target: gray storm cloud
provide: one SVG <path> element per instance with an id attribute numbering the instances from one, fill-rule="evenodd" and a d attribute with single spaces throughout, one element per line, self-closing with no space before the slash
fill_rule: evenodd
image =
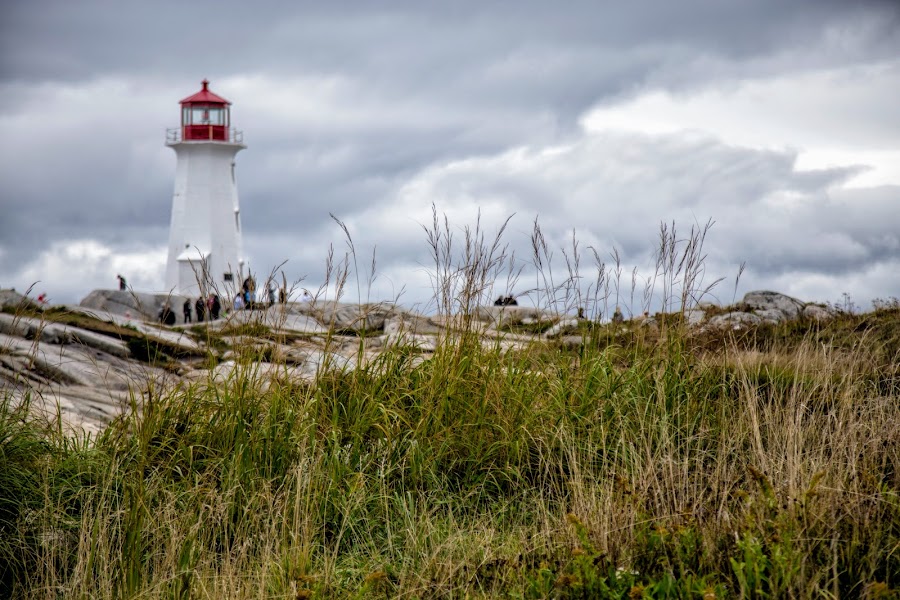
<path id="1" fill-rule="evenodd" d="M 346 3 L 218 3 L 214 11 L 200 4 L 49 2 L 5 3 L 0 16 L 0 122 L 4 130 L 0 174 L 0 284 L 25 287 L 39 279 L 57 301 L 76 301 L 94 287 L 112 286 L 116 269 L 131 269 L 133 282 L 151 288 L 162 284 L 154 275 L 169 219 L 175 156 L 163 144 L 165 129 L 178 121 L 177 102 L 208 76 L 215 90 L 234 102 L 234 123 L 244 130 L 250 148 L 239 155 L 237 171 L 248 256 L 260 271 L 283 263 L 287 277 L 319 282 L 328 245 L 344 246 L 331 212 L 353 227 L 359 247 L 376 253 L 382 274 L 376 292 L 388 295 L 409 282 L 407 296 L 416 303 L 426 296 L 428 253 L 420 225 L 434 203 L 461 227 L 470 223 L 479 208 L 490 225 L 514 213 L 510 247 L 527 256 L 529 226 L 536 215 L 551 240 L 563 244 L 572 231 L 606 252 L 615 246 L 637 267 L 649 263 L 659 222 L 675 220 L 684 227 L 713 218 L 709 266 L 727 276 L 746 261 L 747 285 L 772 286 L 829 300 L 853 284 L 862 294 L 900 295 L 900 283 L 882 275 L 897 265 L 897 186 L 843 189 L 865 160 L 797 169 L 798 149 L 749 147 L 710 133 L 584 130 L 581 120 L 592 107 L 624 103 L 649 91 L 662 90 L 680 99 L 710 88 L 731 89 L 746 80 L 791 79 L 807 73 L 895 63 L 900 50 L 898 9 L 890 3 L 798 2 L 644 2 L 625 7 L 584 2 L 568 3 L 564 9 L 543 2 L 455 4 L 437 7 L 410 2 L 383 7 Z M 897 147 L 897 121 L 890 103 L 867 102 L 864 116 L 812 97 L 806 105 L 810 114 L 843 115 L 823 144 L 850 138 L 876 150 Z M 880 77 L 882 91 L 895 83 L 896 66 L 854 80 L 864 101 L 868 82 Z"/>

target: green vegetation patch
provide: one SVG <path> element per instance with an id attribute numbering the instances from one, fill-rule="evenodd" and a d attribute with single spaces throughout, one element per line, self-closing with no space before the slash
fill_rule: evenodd
<path id="1" fill-rule="evenodd" d="M 250 323 L 234 324 L 227 325 L 219 331 L 220 335 L 228 337 L 235 337 L 242 336 L 264 338 L 269 338 L 273 336 L 273 332 L 271 328 L 264 324 L 251 322 Z"/>
<path id="2" fill-rule="evenodd" d="M 507 320 L 498 327 L 498 331 L 513 333 L 533 335 L 542 335 L 554 326 L 554 322 L 550 320 L 541 320 L 528 323 Z"/>
<path id="3" fill-rule="evenodd" d="M 77 445 L 22 412 L 0 410 L 0 480 L 14 483 L 0 487 L 0 557 L 20 557 L 5 564 L 3 593 L 40 598 L 51 588 L 68 597 L 118 597 L 433 598 L 735 597 L 892 596 L 900 586 L 900 404 L 894 387 L 873 395 L 870 377 L 891 378 L 894 366 L 872 360 L 872 348 L 861 341 L 877 334 L 883 349 L 893 333 L 890 314 L 874 320 L 843 321 L 805 330 L 798 339 L 774 330 L 741 341 L 725 335 L 713 353 L 674 325 L 652 340 L 635 328 L 591 329 L 584 345 L 572 351 L 543 344 L 512 352 L 484 346 L 477 333 L 450 337 L 425 359 L 401 349 L 388 351 L 356 370 L 323 372 L 314 383 L 259 382 L 256 358 L 240 355 L 228 379 L 183 386 L 139 403 L 88 444 Z M 823 353 L 825 339 L 840 340 Z"/>

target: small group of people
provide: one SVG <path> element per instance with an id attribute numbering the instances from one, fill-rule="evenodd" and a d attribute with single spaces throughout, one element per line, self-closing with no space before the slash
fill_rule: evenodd
<path id="1" fill-rule="evenodd" d="M 197 318 L 197 322 L 203 322 L 205 314 L 209 314 L 209 320 L 218 320 L 222 309 L 222 305 L 218 295 L 216 294 L 211 294 L 204 299 L 202 296 L 197 299 L 195 303 L 195 307 Z"/>
<path id="2" fill-rule="evenodd" d="M 244 280 L 241 292 L 235 295 L 233 306 L 235 310 L 248 309 L 254 308 L 256 301 L 256 283 L 254 277 L 250 276 Z M 273 281 L 269 280 L 266 290 L 267 295 L 266 299 L 269 306 L 275 305 L 276 299 L 276 287 Z M 284 288 L 278 291 L 278 300 L 281 304 L 286 302 L 286 294 Z"/>
<path id="3" fill-rule="evenodd" d="M 209 315 L 209 320 L 215 320 L 219 318 L 219 314 L 221 310 L 221 302 L 216 294 L 212 294 L 205 298 L 199 296 L 193 304 L 194 313 L 196 317 L 196 322 L 199 323 L 203 322 L 207 314 Z M 183 306 L 184 323 L 190 323 L 192 319 L 191 310 L 192 304 L 190 299 L 185 299 Z"/>
<path id="4" fill-rule="evenodd" d="M 499 296 L 494 302 L 494 306 L 518 306 L 517 300 L 512 296 Z"/>
<path id="5" fill-rule="evenodd" d="M 189 298 L 184 300 L 182 307 L 184 323 L 190 323 L 195 320 L 198 324 L 202 322 L 208 317 L 210 321 L 218 319 L 223 307 L 218 295 L 211 294 L 205 298 L 201 296 L 192 302 Z M 257 308 L 256 293 L 256 282 L 252 275 L 243 280 L 241 291 L 235 294 L 230 307 L 226 307 L 226 313 L 231 307 L 234 311 Z M 268 306 L 272 306 L 276 300 L 276 289 L 278 293 L 278 302 L 283 303 L 287 302 L 287 294 L 285 288 L 277 289 L 271 280 L 266 287 Z M 168 302 L 163 305 L 158 316 L 159 321 L 167 325 L 175 325 L 176 318 L 171 306 Z M 303 290 L 302 302 L 310 302 L 314 300 L 307 290 Z M 125 286 L 124 279 L 119 274 L 120 285 Z"/>
<path id="6" fill-rule="evenodd" d="M 222 307 L 219 297 L 215 294 L 211 294 L 205 298 L 201 296 L 192 302 L 190 298 L 186 298 L 182 306 L 184 323 L 191 323 L 195 314 L 197 323 L 203 322 L 208 314 L 210 320 L 218 320 Z M 176 321 L 175 314 L 170 305 L 167 301 L 160 311 L 158 318 L 161 323 L 168 325 L 174 325 Z"/>

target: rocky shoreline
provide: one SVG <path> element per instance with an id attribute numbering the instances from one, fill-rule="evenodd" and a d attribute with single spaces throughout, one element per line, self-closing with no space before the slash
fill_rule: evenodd
<path id="1" fill-rule="evenodd" d="M 17 403 L 26 401 L 52 419 L 59 415 L 63 427 L 77 433 L 96 434 L 122 411 L 152 395 L 181 384 L 211 382 L 225 378 L 252 356 L 253 379 L 262 389 L 275 379 L 310 382 L 327 369 L 353 369 L 374 359 L 387 348 L 403 347 L 424 361 L 442 338 L 460 327 L 460 319 L 418 314 L 389 303 L 353 304 L 325 301 L 281 304 L 234 312 L 219 320 L 168 327 L 153 319 L 166 301 L 177 307 L 184 299 L 114 290 L 95 290 L 78 306 L 40 307 L 26 297 L 9 290 L 0 290 L 0 393 Z M 483 343 L 508 350 L 543 341 L 570 346 L 582 345 L 585 320 L 525 306 L 479 306 L 464 326 L 482 336 Z M 684 312 L 685 323 L 698 331 L 733 330 L 802 319 L 819 321 L 833 317 L 837 311 L 822 304 L 808 303 L 774 292 L 756 290 L 729 308 L 703 304 Z M 624 330 L 639 328 L 658 329 L 657 318 L 648 316 L 616 324 Z"/>

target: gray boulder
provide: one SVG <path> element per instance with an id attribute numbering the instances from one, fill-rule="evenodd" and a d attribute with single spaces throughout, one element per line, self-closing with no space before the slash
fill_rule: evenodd
<path id="1" fill-rule="evenodd" d="M 345 372 L 356 368 L 356 361 L 352 358 L 338 353 L 307 345 L 291 348 L 285 357 L 285 362 L 297 368 L 299 373 L 306 379 L 313 380 L 320 373 L 328 371 L 336 371 Z"/>
<path id="2" fill-rule="evenodd" d="M 80 307 L 90 309 L 99 315 L 112 315 L 150 321 L 156 321 L 164 304 L 168 302 L 176 318 L 176 323 L 183 323 L 182 305 L 187 297 L 163 293 L 144 293 L 127 290 L 105 290 L 101 289 L 93 291 L 78 303 Z M 223 301 L 223 309 L 228 306 L 228 302 Z M 191 299 L 193 316 L 193 303 L 195 299 Z"/>
<path id="3" fill-rule="evenodd" d="M 409 347 L 428 352 L 434 352 L 437 347 L 437 336 L 442 333 L 443 329 L 424 317 L 389 318 L 385 324 L 382 342 L 384 346 L 400 346 Z"/>
<path id="4" fill-rule="evenodd" d="M 261 361 L 248 364 L 237 363 L 233 360 L 227 360 L 217 365 L 209 372 L 196 371 L 188 374 L 189 378 L 198 382 L 206 380 L 211 383 L 219 383 L 235 380 L 246 380 L 251 387 L 265 391 L 274 381 L 283 380 L 295 382 L 313 381 L 321 374 L 328 371 L 338 371 L 342 372 L 355 369 L 357 365 L 355 360 L 336 353 L 310 347 L 292 348 L 284 357 L 284 362 L 275 364 Z"/>
<path id="5" fill-rule="evenodd" d="M 535 307 L 520 306 L 478 306 L 473 315 L 475 319 L 498 326 L 503 325 L 518 325 L 527 322 L 533 323 L 541 321 L 547 321 L 554 320 L 558 317 L 547 312 Z"/>
<path id="6" fill-rule="evenodd" d="M 700 324 L 703 320 L 706 313 L 704 309 L 698 308 L 693 308 L 684 311 L 684 315 L 685 321 L 687 325 L 692 326 Z"/>
<path id="7" fill-rule="evenodd" d="M 28 297 L 21 294 L 12 289 L 0 289 L 0 310 L 5 309 L 12 309 L 14 310 L 22 308 L 33 309 L 37 309 L 38 305 Z"/>
<path id="8" fill-rule="evenodd" d="M 291 306 L 292 311 L 311 316 L 324 326 L 334 331 L 352 331 L 356 333 L 383 331 L 386 319 L 404 314 L 402 310 L 390 303 L 355 304 L 330 301 L 318 301 L 310 303 L 297 303 Z"/>
<path id="9" fill-rule="evenodd" d="M 763 323 L 772 324 L 776 324 L 790 320 L 786 313 L 778 309 L 765 309 L 763 310 L 756 310 L 752 313 L 759 317 Z"/>
<path id="10" fill-rule="evenodd" d="M 69 328 L 64 325 L 43 321 L 38 318 L 0 314 L 0 333 L 32 340 L 37 340 L 45 343 L 58 345 L 70 343 L 72 339 Z"/>
<path id="11" fill-rule="evenodd" d="M 328 329 L 311 316 L 288 308 L 284 305 L 277 304 L 262 310 L 243 310 L 232 313 L 225 319 L 212 322 L 205 322 L 200 326 L 206 326 L 215 329 L 220 329 L 242 324 L 258 324 L 263 325 L 271 329 L 290 333 L 317 334 L 327 333 Z"/>
<path id="12" fill-rule="evenodd" d="M 799 300 L 783 294 L 771 291 L 753 291 L 747 293 L 743 298 L 742 303 L 748 310 L 758 314 L 761 311 L 780 311 L 785 316 L 778 321 L 780 321 L 798 318 L 804 307 L 804 303 Z M 775 318 L 775 313 L 771 312 L 766 312 L 766 319 L 770 319 Z"/>
<path id="13" fill-rule="evenodd" d="M 97 348 L 80 344 L 51 345 L 46 342 L 18 338 L 0 334 L 0 346 L 8 356 L 23 358 L 28 369 L 37 373 L 44 379 L 65 385 L 76 385 L 106 388 L 112 387 L 127 388 L 130 382 L 142 381 L 148 369 L 146 364 L 124 359 L 108 354 Z"/>
<path id="14" fill-rule="evenodd" d="M 444 324 L 438 322 L 434 319 L 426 316 L 408 314 L 386 320 L 384 328 L 384 334 L 400 332 L 407 332 L 415 334 L 436 335 L 442 334 L 445 330 Z"/>
<path id="15" fill-rule="evenodd" d="M 548 339 L 554 339 L 565 335 L 576 334 L 579 332 L 579 320 L 576 318 L 568 318 L 560 321 L 551 327 L 544 333 L 544 337 Z"/>
<path id="16" fill-rule="evenodd" d="M 707 323 L 707 327 L 711 328 L 740 330 L 751 326 L 758 325 L 763 321 L 760 317 L 754 314 L 740 311 L 735 311 L 711 317 Z"/>
<path id="17" fill-rule="evenodd" d="M 199 344 L 190 337 L 187 333 L 158 324 L 152 321 L 147 322 L 131 317 L 126 317 L 112 313 L 78 306 L 80 307 L 69 307 L 70 311 L 79 313 L 133 330 L 149 340 L 159 342 L 173 350 L 183 354 L 196 356 L 205 354 Z"/>
<path id="18" fill-rule="evenodd" d="M 836 316 L 837 312 L 835 309 L 818 304 L 811 304 L 813 303 L 805 305 L 802 312 L 802 316 L 807 319 L 815 321 L 821 321 L 830 319 Z"/>
<path id="19" fill-rule="evenodd" d="M 31 324 L 28 319 L 7 314 L 0 314 L 0 333 L 23 338 L 30 338 L 29 334 L 32 330 Z"/>

